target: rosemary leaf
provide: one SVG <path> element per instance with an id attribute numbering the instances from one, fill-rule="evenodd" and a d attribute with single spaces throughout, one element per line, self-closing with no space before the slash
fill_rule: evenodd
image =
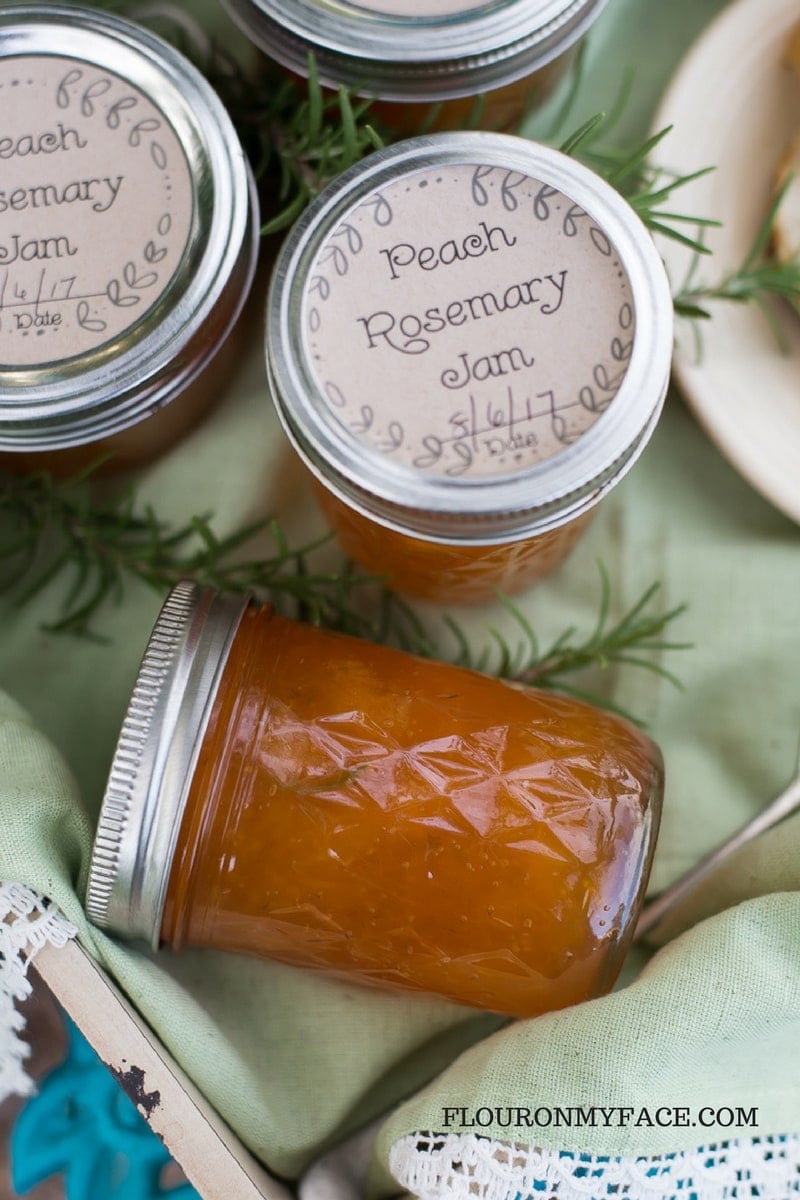
<path id="1" fill-rule="evenodd" d="M 592 667 L 604 668 L 614 663 L 647 667 L 679 687 L 678 679 L 658 662 L 632 653 L 637 650 L 657 654 L 690 648 L 690 643 L 667 641 L 662 636 L 667 627 L 686 610 L 683 603 L 665 612 L 654 610 L 653 603 L 661 586 L 658 582 L 650 585 L 616 623 L 611 623 L 611 587 L 606 568 L 600 563 L 601 588 L 596 622 L 590 633 L 581 639 L 573 626 L 566 629 L 542 651 L 528 621 L 513 602 L 503 596 L 499 597 L 521 631 L 524 639 L 515 658 L 513 669 L 509 669 L 510 657 L 507 653 L 501 659 L 499 674 L 527 684 L 563 689 L 565 676 Z"/>
<path id="2" fill-rule="evenodd" d="M 311 565 L 315 553 L 328 542 L 328 534 L 292 548 L 278 522 L 269 519 L 253 523 L 222 537 L 208 514 L 192 516 L 185 524 L 173 527 L 159 518 L 150 506 L 139 504 L 132 488 L 100 501 L 93 493 L 91 477 L 84 474 L 62 485 L 44 474 L 6 477 L 0 492 L 0 542 L 4 566 L 0 589 L 11 602 L 22 606 L 46 591 L 60 575 L 68 582 L 59 613 L 45 626 L 49 631 L 98 638 L 96 626 L 105 604 L 123 599 L 127 578 L 135 578 L 162 594 L 182 578 L 233 592 L 251 592 L 301 620 L 390 643 L 426 657 L 438 657 L 522 683 L 563 690 L 566 678 L 584 669 L 617 663 L 650 669 L 677 684 L 676 678 L 652 657 L 688 647 L 663 637 L 666 627 L 685 610 L 683 604 L 665 613 L 652 608 L 660 585 L 652 584 L 615 624 L 611 619 L 611 583 L 603 565 L 597 615 L 589 633 L 581 637 L 573 626 L 565 629 L 544 650 L 526 615 L 506 596 L 497 595 L 520 634 L 517 644 L 494 626 L 487 627 L 485 643 L 476 650 L 453 616 L 445 613 L 440 622 L 455 648 L 452 654 L 429 632 L 411 605 L 382 588 L 380 580 L 350 568 L 324 572 Z"/>
<path id="3" fill-rule="evenodd" d="M 602 126 L 606 118 L 605 113 L 599 113 L 590 118 L 567 138 L 559 147 L 562 152 L 569 155 L 576 155 L 580 149 L 591 141 L 592 136 L 598 128 Z"/>
<path id="4" fill-rule="evenodd" d="M 155 27 L 157 32 L 175 43 L 208 78 L 226 105 L 261 186 L 266 214 L 262 231 L 265 236 L 285 231 L 326 184 L 345 168 L 391 140 L 393 131 L 378 126 L 371 113 L 369 101 L 355 98 L 347 89 L 329 90 L 322 87 L 313 54 L 308 57 L 306 80 L 288 77 L 266 59 L 260 62 L 257 76 L 250 76 L 224 49 L 212 43 L 196 21 L 173 3 L 138 4 L 133 0 L 107 0 L 108 5 Z M 583 47 L 578 56 L 566 97 L 543 139 L 580 159 L 623 193 L 649 227 L 691 245 L 699 253 L 705 253 L 702 243 L 675 233 L 673 223 L 704 224 L 689 215 L 658 212 L 658 206 L 699 174 L 671 176 L 651 164 L 650 157 L 669 129 L 663 129 L 629 149 L 612 144 L 611 136 L 630 99 L 634 72 L 625 73 L 609 111 L 588 118 L 566 137 L 563 132 L 580 96 L 584 59 Z M 418 134 L 434 126 L 439 106 L 421 106 Z M 485 97 L 477 96 L 465 127 L 480 126 Z M 281 198 L 276 212 L 274 196 Z"/>
<path id="5" fill-rule="evenodd" d="M 315 58 L 311 53 L 308 57 L 308 101 L 307 124 L 309 144 L 313 145 L 319 137 L 322 130 L 324 103 L 322 90 L 318 78 Z"/>
<path id="6" fill-rule="evenodd" d="M 715 283 L 703 283 L 698 280 L 698 259 L 694 255 L 683 283 L 673 294 L 675 313 L 692 321 L 709 319 L 710 315 L 709 303 L 715 301 L 755 304 L 762 311 L 779 346 L 783 347 L 783 336 L 769 301 L 777 299 L 787 302 L 795 307 L 800 304 L 800 251 L 787 261 L 779 261 L 770 255 L 774 226 L 791 181 L 790 176 L 775 195 L 740 264 Z"/>
<path id="7" fill-rule="evenodd" d="M 16 604 L 27 603 L 65 575 L 66 585 L 61 609 L 47 628 L 94 639 L 102 607 L 123 596 L 130 577 L 164 594 L 180 578 L 239 592 L 251 591 L 307 621 L 397 645 L 426 656 L 448 657 L 409 604 L 382 589 L 380 582 L 349 567 L 333 572 L 317 570 L 312 563 L 326 538 L 291 548 L 277 522 L 266 518 L 222 537 L 209 513 L 194 515 L 184 525 L 170 526 L 129 489 L 109 499 L 97 497 L 91 470 L 60 486 L 44 474 L 6 479 L 0 492 L 0 591 Z M 285 231 L 338 172 L 383 145 L 391 134 L 376 124 L 367 101 L 322 88 L 314 60 L 309 58 L 307 82 L 289 78 L 262 61 L 257 77 L 250 77 L 223 49 L 214 45 L 181 6 L 108 0 L 108 7 L 153 24 L 203 71 L 226 105 L 262 188 L 265 236 Z M 627 149 L 609 143 L 630 94 L 632 75 L 627 75 L 610 110 L 585 120 L 570 134 L 563 134 L 580 89 L 581 56 L 573 83 L 548 139 L 595 170 L 627 198 L 648 226 L 693 248 L 693 266 L 675 300 L 677 312 L 706 319 L 708 299 L 761 300 L 767 294 L 796 298 L 800 272 L 761 262 L 768 238 L 757 239 L 741 269 L 711 291 L 697 285 L 694 262 L 707 252 L 701 234 L 712 222 L 663 208 L 673 195 L 702 172 L 682 176 L 654 167 L 649 160 L 666 129 Z M 476 651 L 452 615 L 441 617 L 446 640 L 454 642 L 453 661 L 518 681 L 579 693 L 567 679 L 583 669 L 616 663 L 648 668 L 677 683 L 654 657 L 687 646 L 661 636 L 684 606 L 662 613 L 651 610 L 659 585 L 653 585 L 615 625 L 611 620 L 611 587 L 603 567 L 597 619 L 587 635 L 569 626 L 544 649 L 528 620 L 512 602 L 500 596 L 520 636 L 516 645 L 495 627 L 487 629 L 484 644 Z M 484 98 L 477 97 L 469 123 L 479 124 Z M 699 230 L 696 239 L 676 227 L 689 224 Z M 435 105 L 426 120 L 435 121 Z"/>

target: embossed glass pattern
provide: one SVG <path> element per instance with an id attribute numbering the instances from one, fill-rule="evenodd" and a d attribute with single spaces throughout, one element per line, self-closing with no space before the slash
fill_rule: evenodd
<path id="1" fill-rule="evenodd" d="M 561 564 L 581 537 L 593 514 L 586 512 L 561 525 L 533 537 L 492 545 L 475 545 L 426 541 L 381 525 L 344 503 L 318 484 L 315 489 L 320 506 L 345 553 L 354 561 L 367 563 L 374 574 L 387 581 L 394 590 L 433 602 L 457 599 L 460 603 L 478 604 L 495 598 L 498 590 L 507 595 L 514 594 L 547 576 Z"/>
<path id="2" fill-rule="evenodd" d="M 327 972 L 371 987 L 425 992 L 484 1009 L 526 1017 L 601 994 L 612 986 L 629 943 L 647 877 L 660 813 L 662 769 L 659 751 L 647 737 L 620 718 L 571 699 L 509 686 L 483 675 L 308 627 L 252 607 L 245 612 L 227 658 L 193 771 L 171 867 L 160 935 L 164 942 L 248 952 Z"/>

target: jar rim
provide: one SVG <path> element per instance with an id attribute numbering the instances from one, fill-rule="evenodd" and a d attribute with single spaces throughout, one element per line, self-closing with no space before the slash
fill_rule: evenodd
<path id="1" fill-rule="evenodd" d="M 177 138 L 187 164 L 192 189 L 188 239 L 177 266 L 156 303 L 116 337 L 74 357 L 26 367 L 0 368 L 0 448 L 11 451 L 57 450 L 108 437 L 130 427 L 168 403 L 199 374 L 224 341 L 239 316 L 254 278 L 258 247 L 258 203 L 252 173 L 230 119 L 219 98 L 199 71 L 175 49 L 150 31 L 114 14 L 59 4 L 14 5 L 0 12 L 0 58 L 56 56 L 85 61 L 121 78 L 144 93 L 161 112 Z"/>
<path id="2" fill-rule="evenodd" d="M 157 948 L 170 871 L 192 776 L 230 649 L 250 597 L 225 594 L 184 580 L 173 587 L 158 616 L 143 655 L 111 763 L 92 850 L 85 901 L 86 914 L 95 925 L 132 938 L 143 938 Z"/>
<path id="3" fill-rule="evenodd" d="M 472 95 L 517 81 L 556 58 L 584 35 L 608 1 L 604 0 L 491 0 L 460 13 L 431 17 L 376 12 L 350 0 L 223 0 L 245 34 L 283 66 L 302 75 L 306 73 L 309 53 L 313 53 L 320 82 L 334 88 L 342 84 L 361 94 L 391 100 L 427 102 Z"/>
<path id="4" fill-rule="evenodd" d="M 267 305 L 266 344 L 267 369 L 272 396 L 286 433 L 302 459 L 323 485 L 350 506 L 391 529 L 433 541 L 485 544 L 524 538 L 557 526 L 591 507 L 621 478 L 642 451 L 659 417 L 669 381 L 672 347 L 672 297 L 664 267 L 648 231 L 628 203 L 601 178 L 565 154 L 516 136 L 474 132 L 430 135 L 389 146 L 347 171 L 323 192 L 294 226 L 277 259 Z M 608 237 L 630 281 L 637 327 L 629 365 L 612 404 L 586 432 L 556 455 L 507 475 L 470 477 L 429 474 L 397 462 L 360 439 L 332 413 L 313 372 L 301 333 L 302 298 L 311 267 L 325 239 L 354 205 L 384 185 L 415 171 L 448 165 L 498 166 L 520 172 L 563 192 L 589 214 Z"/>

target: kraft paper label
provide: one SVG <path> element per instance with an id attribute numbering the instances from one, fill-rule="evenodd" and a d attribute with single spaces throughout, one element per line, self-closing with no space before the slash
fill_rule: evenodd
<path id="1" fill-rule="evenodd" d="M 177 134 L 159 107 L 138 88 L 112 72 L 80 60 L 45 55 L 0 59 L 0 367 L 35 366 L 74 358 L 120 338 L 158 302 L 180 262 L 188 240 L 192 218 L 193 188 L 188 164 Z"/>
<path id="2" fill-rule="evenodd" d="M 613 401 L 626 372 L 633 345 L 635 319 L 630 283 L 616 250 L 598 223 L 567 196 L 534 178 L 504 168 L 459 164 L 413 173 L 370 195 L 348 212 L 322 245 L 309 273 L 304 295 L 303 336 L 307 358 L 333 414 L 360 438 L 398 462 L 424 471 L 453 476 L 490 476 L 514 472 L 562 452 L 592 426 Z"/>

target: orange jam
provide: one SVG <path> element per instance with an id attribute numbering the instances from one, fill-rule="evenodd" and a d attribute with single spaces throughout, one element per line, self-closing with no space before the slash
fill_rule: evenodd
<path id="1" fill-rule="evenodd" d="M 672 305 L 665 270 L 646 228 L 612 188 L 572 158 L 523 138 L 476 131 L 432 134 L 393 143 L 342 174 L 302 214 L 279 253 L 267 303 L 266 358 L 269 394 L 291 444 L 318 484 L 321 503 L 347 554 L 401 592 L 450 603 L 479 601 L 529 586 L 558 566 L 586 526 L 588 515 L 634 464 L 655 428 L 666 391 L 672 355 Z"/>
<path id="2" fill-rule="evenodd" d="M 0 334 L 0 467 L 13 471 L 45 470 L 64 478 L 106 460 L 108 469 L 121 470 L 155 458 L 195 424 L 221 393 L 230 365 L 214 358 L 232 335 L 252 283 L 258 248 L 258 203 L 254 180 L 228 112 L 193 64 L 171 45 L 129 20 L 86 6 L 0 5 L 0 94 L 3 98 L 3 145 L 18 151 L 4 156 L 2 194 L 16 213 L 0 247 L 3 264 Z"/>
<path id="3" fill-rule="evenodd" d="M 510 129 L 533 104 L 543 103 L 603 8 L 604 0 L 445 0 L 252 0 L 222 0 L 246 37 L 270 60 L 294 76 L 306 79 L 311 73 L 332 94 L 342 87 L 375 103 L 374 115 L 400 135 L 419 132 L 422 121 L 427 131 L 480 127 L 487 130 Z M 426 110 L 433 106 L 435 115 L 426 121 Z"/>
<path id="4" fill-rule="evenodd" d="M 241 359 L 244 343 L 243 334 L 246 323 L 240 319 L 219 351 L 193 382 L 168 402 L 121 431 L 63 448 L 16 450 L 0 450 L 0 469 L 15 474 L 46 471 L 56 480 L 67 480 L 91 469 L 95 477 L 116 474 L 144 466 L 158 459 L 201 423 L 224 394 L 232 375 Z"/>
<path id="5" fill-rule="evenodd" d="M 162 942 L 251 953 L 326 972 L 375 988 L 429 993 L 482 1009 L 526 1017 L 596 997 L 612 987 L 633 933 L 654 847 L 662 792 L 661 754 L 649 738 L 621 718 L 576 700 L 505 684 L 484 675 L 292 622 L 267 609 L 248 608 L 235 634 L 194 770 L 172 864 L 160 932 Z"/>
<path id="6" fill-rule="evenodd" d="M 496 131 L 513 131 L 526 116 L 544 103 L 564 75 L 574 56 L 571 49 L 523 78 L 477 94 L 424 103 L 375 99 L 370 105 L 368 116 L 398 134 L 409 136 L 425 132 L 473 129 Z"/>
<path id="7" fill-rule="evenodd" d="M 341 501 L 320 485 L 315 489 L 322 509 L 345 553 L 356 562 L 383 579 L 392 590 L 419 598 L 438 602 L 479 603 L 491 600 L 499 592 L 510 595 L 533 585 L 558 567 L 571 551 L 591 519 L 592 509 L 555 528 L 525 539 L 486 545 L 428 541 L 382 526 Z"/>

